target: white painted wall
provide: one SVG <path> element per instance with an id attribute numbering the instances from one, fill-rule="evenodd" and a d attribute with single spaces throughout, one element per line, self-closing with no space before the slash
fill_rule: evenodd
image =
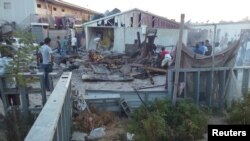
<path id="1" fill-rule="evenodd" d="M 18 24 L 20 23 L 31 14 L 35 14 L 36 4 L 36 0 L 0 0 L 0 20 L 5 20 L 9 22 L 13 22 L 13 21 L 17 23 Z M 10 9 L 5 9 L 4 7 L 4 3 L 8 2 L 10 3 Z"/>
<path id="2" fill-rule="evenodd" d="M 146 36 L 142 35 L 141 28 L 137 27 L 138 28 L 126 28 L 125 31 L 125 44 L 134 44 L 134 40 L 137 40 L 137 32 L 140 32 L 140 36 L 141 42 L 144 41 L 145 37 Z"/>
<path id="3" fill-rule="evenodd" d="M 178 41 L 179 37 L 179 29 L 162 29 L 158 30 L 156 39 L 155 40 L 155 44 L 158 45 L 166 46 L 171 45 L 176 45 Z M 183 43 L 186 44 L 187 40 L 187 32 L 188 31 L 184 30 L 183 35 Z"/>
<path id="4" fill-rule="evenodd" d="M 142 28 L 134 28 L 116 27 L 118 28 L 114 28 L 114 46 L 112 50 L 117 52 L 124 53 L 125 51 L 125 44 L 134 44 L 134 41 L 137 40 L 137 32 L 140 32 L 141 43 L 142 42 L 145 40 L 145 35 L 142 34 Z M 176 45 L 179 38 L 179 29 L 158 29 L 157 32 L 157 36 L 154 43 L 155 43 L 156 47 L 158 45 L 163 46 Z M 91 27 L 85 28 L 86 30 L 86 38 L 87 44 L 86 42 L 87 48 L 88 49 L 94 49 L 92 41 L 94 37 L 92 37 L 92 34 Z M 188 31 L 184 30 L 183 41 L 184 44 L 186 44 L 187 40 L 187 32 Z M 166 49 L 170 50 L 172 48 L 170 47 Z"/>
<path id="5" fill-rule="evenodd" d="M 158 45 L 163 46 L 176 45 L 179 38 L 179 29 L 158 29 L 157 32 L 157 37 L 155 38 L 155 42 L 154 42 L 156 46 Z M 125 44 L 132 44 L 135 42 L 133 41 L 137 39 L 137 32 L 140 32 L 141 41 L 142 43 L 145 39 L 145 35 L 142 34 L 142 29 L 140 28 L 126 28 L 125 33 Z M 184 30 L 183 39 L 183 43 L 186 44 L 187 40 L 187 30 Z"/>
<path id="6" fill-rule="evenodd" d="M 125 28 L 115 28 L 114 31 L 114 45 L 112 50 L 116 52 L 124 53 L 125 51 L 125 37 L 126 39 L 125 34 Z"/>

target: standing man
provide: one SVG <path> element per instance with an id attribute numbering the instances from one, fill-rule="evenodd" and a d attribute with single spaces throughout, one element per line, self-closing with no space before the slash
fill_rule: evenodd
<path id="1" fill-rule="evenodd" d="M 44 44 L 40 49 L 40 51 L 42 55 L 42 66 L 44 73 L 45 85 L 45 89 L 46 87 L 47 91 L 50 91 L 49 82 L 48 74 L 51 72 L 52 72 L 53 55 L 53 54 L 52 50 L 50 46 L 51 40 L 50 38 L 45 38 L 44 43 Z"/>
<path id="2" fill-rule="evenodd" d="M 212 53 L 212 47 L 210 43 L 209 44 L 209 40 L 206 40 L 205 42 L 205 46 L 206 46 L 208 50 L 205 54 L 205 55 L 210 56 Z"/>
<path id="3" fill-rule="evenodd" d="M 61 56 L 61 50 L 62 44 L 61 43 L 60 36 L 57 36 L 56 44 L 57 50 L 57 54 L 58 52 Z"/>
<path id="4" fill-rule="evenodd" d="M 71 41 L 71 45 L 73 49 L 74 54 L 75 53 L 77 53 L 77 38 L 74 36 L 73 36 Z"/>

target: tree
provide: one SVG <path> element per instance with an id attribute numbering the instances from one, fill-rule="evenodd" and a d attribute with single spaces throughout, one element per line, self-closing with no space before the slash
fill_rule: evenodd
<path id="1" fill-rule="evenodd" d="M 34 43 L 34 38 L 32 34 L 28 32 L 22 31 L 17 31 L 19 32 L 14 32 L 14 37 L 19 38 L 19 43 L 17 43 L 21 46 L 14 46 L 13 42 L 11 46 L 15 49 L 12 53 L 11 57 L 12 59 L 5 67 L 5 78 L 9 80 L 12 80 L 14 85 L 15 85 L 17 97 L 21 86 L 22 87 L 25 87 L 26 82 L 25 77 L 19 74 L 28 70 L 30 65 L 34 59 L 35 49 L 36 51 L 38 46 L 34 46 L 33 41 Z M 25 137 L 28 132 L 34 121 L 34 117 L 33 115 L 28 113 L 28 115 L 22 114 L 21 110 L 17 107 L 12 107 L 6 114 L 5 120 L 6 128 L 6 133 L 8 140 L 13 140 L 20 141 L 24 140 Z M 11 83 L 10 81 L 6 81 L 7 83 Z"/>

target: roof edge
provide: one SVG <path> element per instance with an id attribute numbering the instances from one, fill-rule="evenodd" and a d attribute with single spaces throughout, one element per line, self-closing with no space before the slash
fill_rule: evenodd
<path id="1" fill-rule="evenodd" d="M 165 17 L 154 14 L 143 10 L 136 8 L 134 8 L 123 12 L 122 12 L 107 16 L 102 18 L 87 22 L 81 25 L 83 25 L 83 26 L 94 23 L 95 22 L 102 20 L 108 19 L 112 17 L 117 16 L 128 13 L 134 11 L 138 11 L 148 14 L 155 16 L 159 18 L 161 18 L 169 21 L 170 22 L 177 24 L 181 24 L 175 21 L 173 21 Z"/>
<path id="2" fill-rule="evenodd" d="M 83 10 L 88 11 L 95 14 L 99 14 L 101 13 L 96 11 L 80 6 L 79 6 L 75 4 L 70 3 L 62 0 L 48 0 L 48 2 L 54 3 L 58 3 L 63 5 L 64 6 L 72 7 Z"/>

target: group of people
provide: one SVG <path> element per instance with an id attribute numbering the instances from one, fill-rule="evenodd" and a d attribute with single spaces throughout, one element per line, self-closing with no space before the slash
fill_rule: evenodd
<path id="1" fill-rule="evenodd" d="M 77 38 L 74 36 L 72 37 L 70 42 L 71 46 L 67 45 L 69 44 L 67 38 L 67 36 L 64 37 L 64 39 L 61 39 L 60 36 L 57 36 L 56 45 L 56 52 L 61 55 L 63 56 L 61 57 L 65 57 L 66 54 L 69 53 L 70 49 L 71 51 L 70 46 L 72 49 L 73 53 L 77 53 L 78 52 L 77 43 Z"/>
<path id="2" fill-rule="evenodd" d="M 202 41 L 196 44 L 193 50 L 195 53 L 203 55 L 210 56 L 212 52 L 212 47 L 210 43 L 209 44 L 209 40 L 204 41 L 206 42 Z"/>
<path id="3" fill-rule="evenodd" d="M 48 37 L 43 40 L 45 41 L 40 43 L 40 47 L 37 51 L 37 63 L 41 70 L 44 72 L 45 86 L 48 91 L 50 91 L 49 84 L 49 80 L 48 75 L 51 71 L 52 73 L 52 68 L 54 60 L 53 54 L 55 53 L 60 54 L 62 59 L 64 59 L 66 55 L 67 54 L 72 50 L 74 54 L 78 52 L 77 47 L 77 38 L 74 36 L 72 37 L 70 42 L 71 44 L 71 46 L 68 45 L 69 43 L 66 35 L 63 40 L 62 38 L 61 40 L 60 36 L 57 36 L 56 45 L 56 49 L 53 51 L 51 47 L 51 39 Z M 72 49 L 70 49 L 71 47 Z"/>

